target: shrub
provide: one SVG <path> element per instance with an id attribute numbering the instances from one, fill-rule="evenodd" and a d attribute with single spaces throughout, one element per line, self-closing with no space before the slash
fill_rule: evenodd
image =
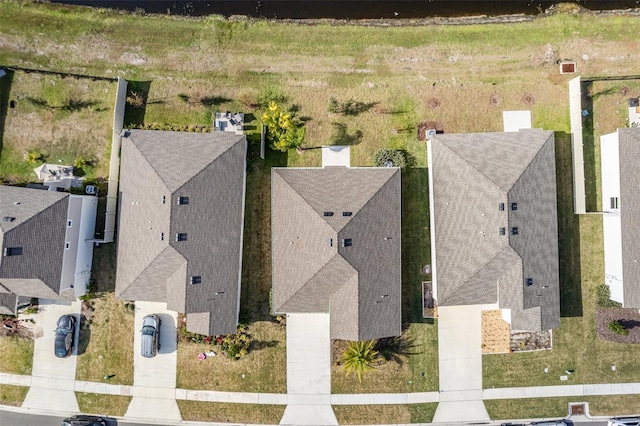
<path id="1" fill-rule="evenodd" d="M 622 305 L 618 302 L 612 301 L 611 299 L 610 290 L 609 286 L 603 283 L 597 286 L 596 290 L 597 300 L 597 306 L 606 308 L 615 307 L 621 307 Z"/>
<path id="2" fill-rule="evenodd" d="M 380 361 L 378 354 L 378 352 L 374 349 L 375 343 L 374 339 L 369 341 L 358 341 L 350 342 L 339 359 L 339 361 L 348 376 L 352 373 L 354 373 L 360 383 L 362 382 L 362 376 L 374 368 L 375 364 Z"/>
<path id="3" fill-rule="evenodd" d="M 339 104 L 336 98 L 332 97 L 329 99 L 328 112 L 333 113 L 338 113 L 339 111 Z"/>
<path id="4" fill-rule="evenodd" d="M 126 98 L 126 102 L 135 108 L 142 108 L 145 104 L 145 100 L 143 95 L 136 92 L 130 92 L 130 93 Z"/>
<path id="5" fill-rule="evenodd" d="M 127 128 L 131 129 L 152 130 L 172 131 L 193 132 L 211 132 L 211 126 L 201 125 L 175 125 L 164 123 L 158 123 L 152 122 L 154 123 L 132 124 L 127 125 Z"/>
<path id="6" fill-rule="evenodd" d="M 613 320 L 615 321 L 611 321 L 608 325 L 609 329 L 613 332 L 620 335 L 627 335 L 630 333 L 629 332 L 623 324 L 622 324 L 617 320 Z"/>
<path id="7" fill-rule="evenodd" d="M 221 347 L 229 359 L 238 359 L 247 354 L 251 341 L 249 333 L 246 325 L 239 325 L 236 333 L 234 334 L 222 336 Z"/>
<path id="8" fill-rule="evenodd" d="M 33 165 L 42 159 L 42 155 L 40 152 L 35 150 L 31 150 L 31 151 L 26 152 L 24 156 L 26 161 L 30 164 Z"/>
<path id="9" fill-rule="evenodd" d="M 269 103 L 267 110 L 262 116 L 262 120 L 267 129 L 267 138 L 271 143 L 272 149 L 285 152 L 289 149 L 299 147 L 304 140 L 305 132 L 304 123 L 297 119 L 294 112 L 283 110 L 275 101 Z"/>
<path id="10" fill-rule="evenodd" d="M 388 167 L 390 166 L 395 167 L 406 168 L 406 159 L 405 155 L 402 151 L 393 149 L 383 148 L 385 149 L 380 149 L 373 154 L 372 159 L 372 164 L 376 167 Z"/>

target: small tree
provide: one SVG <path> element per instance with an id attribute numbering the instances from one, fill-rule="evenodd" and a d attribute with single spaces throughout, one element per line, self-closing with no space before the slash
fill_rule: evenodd
<path id="1" fill-rule="evenodd" d="M 42 156 L 40 152 L 33 150 L 25 153 L 25 159 L 28 163 L 33 165 L 34 164 L 41 160 Z"/>
<path id="2" fill-rule="evenodd" d="M 403 152 L 399 150 L 384 148 L 385 149 L 380 149 L 373 154 L 372 158 L 372 162 L 375 167 L 395 167 L 406 168 L 406 160 L 405 156 Z"/>
<path id="3" fill-rule="evenodd" d="M 272 101 L 268 105 L 267 110 L 262 117 L 263 123 L 268 129 L 267 135 L 268 139 L 271 143 L 272 148 L 279 151 L 283 151 L 300 146 L 303 142 L 305 133 L 303 125 L 296 118 L 293 112 L 284 111 L 279 105 Z"/>
<path id="4" fill-rule="evenodd" d="M 234 334 L 222 336 L 221 346 L 227 357 L 233 359 L 238 359 L 247 354 L 251 342 L 249 332 L 248 334 L 247 325 L 239 325 L 236 333 Z"/>
<path id="5" fill-rule="evenodd" d="M 374 348 L 375 344 L 374 340 L 368 341 L 360 341 L 350 342 L 340 357 L 339 362 L 343 367 L 346 372 L 346 376 L 348 376 L 352 373 L 354 373 L 361 384 L 362 380 L 362 376 L 374 368 L 375 363 L 380 360 L 378 353 Z"/>

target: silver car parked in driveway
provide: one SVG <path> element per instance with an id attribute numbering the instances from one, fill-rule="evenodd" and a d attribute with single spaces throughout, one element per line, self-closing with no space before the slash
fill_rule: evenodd
<path id="1" fill-rule="evenodd" d="M 141 334 L 141 355 L 144 357 L 150 358 L 155 356 L 160 348 L 160 332 L 161 320 L 157 314 L 151 314 L 144 317 L 143 320 Z"/>

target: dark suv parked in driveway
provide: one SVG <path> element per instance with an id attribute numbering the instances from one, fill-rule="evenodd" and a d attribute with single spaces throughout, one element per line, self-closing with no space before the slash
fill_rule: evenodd
<path id="1" fill-rule="evenodd" d="M 62 420 L 62 426 L 108 426 L 104 418 L 98 416 L 88 415 L 78 415 Z"/>
<path id="2" fill-rule="evenodd" d="M 61 358 L 68 357 L 72 352 L 74 345 L 74 340 L 76 332 L 76 318 L 70 315 L 64 315 L 59 318 L 55 332 L 55 341 L 54 346 L 55 356 Z"/>

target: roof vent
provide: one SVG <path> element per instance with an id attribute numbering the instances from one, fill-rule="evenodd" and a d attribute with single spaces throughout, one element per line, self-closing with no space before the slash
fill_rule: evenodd
<path id="1" fill-rule="evenodd" d="M 342 240 L 342 247 L 348 247 L 352 246 L 352 240 L 351 238 L 347 238 Z"/>
<path id="2" fill-rule="evenodd" d="M 189 197 L 185 196 L 181 196 L 177 197 L 177 204 L 180 205 L 184 205 L 189 204 Z"/>
<path id="3" fill-rule="evenodd" d="M 15 205 L 19 205 L 22 203 L 19 201 L 14 202 Z"/>
<path id="4" fill-rule="evenodd" d="M 329 238 L 328 243 L 329 247 L 333 247 L 333 239 L 331 238 Z"/>
<path id="5" fill-rule="evenodd" d="M 346 211 L 344 212 L 342 212 L 342 216 L 347 217 L 352 216 L 352 212 Z"/>
<path id="6" fill-rule="evenodd" d="M 324 217 L 330 217 L 334 215 L 334 213 L 332 212 L 326 211 L 323 213 Z"/>
<path id="7" fill-rule="evenodd" d="M 15 219 L 15 217 L 9 216 L 4 216 L 2 220 L 4 221 L 2 222 L 13 222 Z"/>
<path id="8" fill-rule="evenodd" d="M 533 284 L 533 278 L 526 278 L 525 282 L 526 286 L 532 286 Z"/>
<path id="9" fill-rule="evenodd" d="M 200 284 L 201 282 L 201 276 L 191 276 L 190 279 L 190 284 Z"/>
<path id="10" fill-rule="evenodd" d="M 4 250 L 3 255 L 6 256 L 15 256 L 22 255 L 23 249 L 22 247 L 5 247 Z"/>

